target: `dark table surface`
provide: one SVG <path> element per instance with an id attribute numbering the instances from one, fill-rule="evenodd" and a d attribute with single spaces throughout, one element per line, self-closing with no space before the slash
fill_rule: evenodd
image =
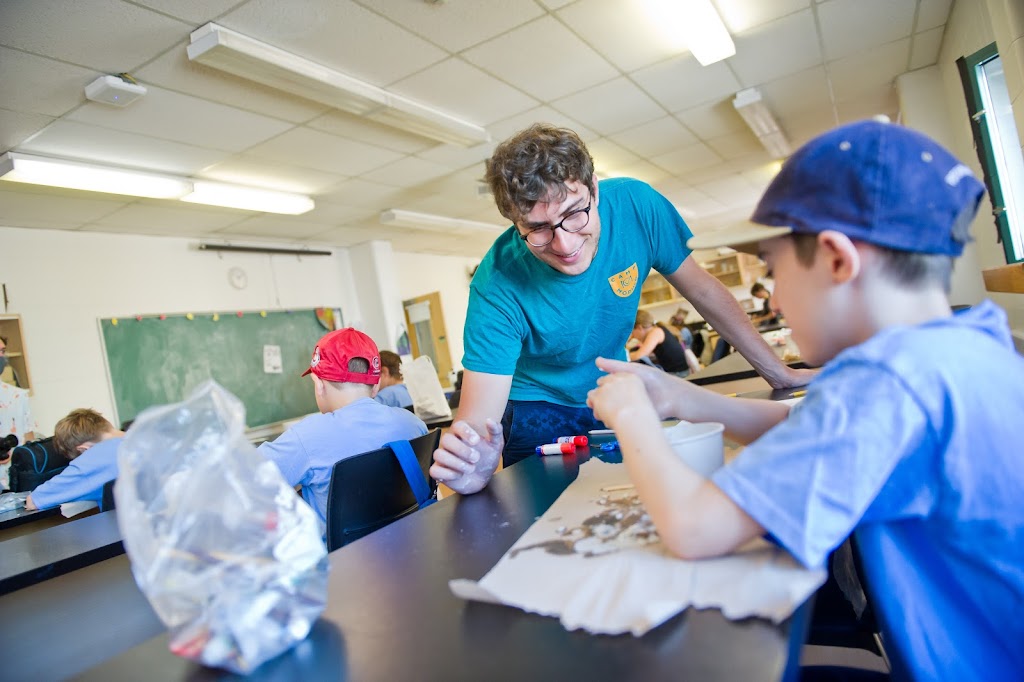
<path id="1" fill-rule="evenodd" d="M 708 365 L 700 371 L 689 375 L 686 379 L 698 385 L 704 385 L 759 376 L 756 371 L 747 359 L 738 352 L 732 352 L 721 359 Z M 809 366 L 802 361 L 787 362 L 788 367 L 797 368 L 805 368 Z"/>
<path id="2" fill-rule="evenodd" d="M 110 511 L 71 521 L 67 523 L 0 542 L 0 594 L 5 594 L 109 558 L 124 552 L 115 511 Z"/>
<path id="3" fill-rule="evenodd" d="M 0 530 L 3 530 L 27 523 L 59 515 L 60 510 L 59 506 L 50 509 L 42 510 L 28 510 L 23 507 L 16 509 L 7 511 L 0 513 Z"/>
<path id="4" fill-rule="evenodd" d="M 451 594 L 447 581 L 456 578 L 480 579 L 577 475 L 578 465 L 590 455 L 584 448 L 576 456 L 532 458 L 498 473 L 489 487 L 477 495 L 450 497 L 331 554 L 328 606 L 305 642 L 257 670 L 249 679 L 456 680 L 553 679 L 626 680 L 693 679 L 772 680 L 794 676 L 810 607 L 805 604 L 790 620 L 778 626 L 760 619 L 729 621 L 717 610 L 687 610 L 639 639 L 630 635 L 602 636 L 566 631 L 557 619 L 538 616 L 508 607 L 464 601 Z M 105 634 L 102 621 L 82 635 L 91 641 L 90 661 L 104 661 L 81 676 L 87 680 L 217 680 L 227 674 L 201 667 L 169 653 L 167 633 L 143 642 L 138 632 Z M 138 620 L 144 610 L 126 569 L 108 580 L 124 594 L 112 597 Z M 64 677 L 84 669 L 60 662 L 31 669 L 38 679 Z M 0 618 L 7 609 L 4 601 L 42 586 L 35 586 L 0 599 Z M 46 583 L 71 579 L 108 561 Z M 602 454 L 603 459 L 615 460 L 618 453 Z"/>

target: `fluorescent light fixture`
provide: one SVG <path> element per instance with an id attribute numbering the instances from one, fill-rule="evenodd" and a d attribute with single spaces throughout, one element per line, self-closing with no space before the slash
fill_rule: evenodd
<path id="1" fill-rule="evenodd" d="M 788 157 L 792 152 L 791 145 L 775 119 L 772 113 L 762 99 L 760 92 L 755 88 L 748 88 L 737 93 L 732 104 L 751 130 L 771 155 L 777 159 Z"/>
<path id="2" fill-rule="evenodd" d="M 315 207 L 314 201 L 307 196 L 284 192 L 231 185 L 223 183 L 195 180 L 193 184 L 194 188 L 191 193 L 181 198 L 182 201 L 239 209 L 296 215 L 308 212 Z"/>
<path id="3" fill-rule="evenodd" d="M 190 60 L 305 98 L 331 106 L 409 132 L 441 141 L 467 147 L 490 141 L 490 136 L 484 128 L 388 91 L 297 55 L 215 24 L 209 23 L 192 32 L 187 50 Z"/>
<path id="4" fill-rule="evenodd" d="M 163 199 L 178 199 L 192 190 L 192 184 L 187 179 L 139 171 L 99 166 L 91 164 L 12 152 L 8 152 L 0 156 L 0 180 L 19 182 L 98 192 Z"/>
<path id="5" fill-rule="evenodd" d="M 645 6 L 655 25 L 674 42 L 677 36 L 682 38 L 686 46 L 701 65 L 707 66 L 732 56 L 736 53 L 735 46 L 720 16 L 712 4 L 710 0 L 645 0 Z"/>
<path id="6" fill-rule="evenodd" d="M 254 211 L 289 214 L 300 214 L 312 210 L 316 205 L 309 196 L 284 192 L 174 176 L 76 161 L 12 152 L 0 155 L 0 180 L 115 194 L 161 199 L 179 199 L 185 201 Z"/>
<path id="7" fill-rule="evenodd" d="M 497 233 L 507 228 L 507 225 L 499 225 L 416 212 L 398 209 L 388 209 L 380 213 L 380 222 L 384 224 L 432 231 L 449 232 L 457 230 L 483 231 Z"/>

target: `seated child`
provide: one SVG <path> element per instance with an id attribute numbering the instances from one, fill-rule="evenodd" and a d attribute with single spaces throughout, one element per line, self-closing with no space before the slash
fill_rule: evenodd
<path id="1" fill-rule="evenodd" d="M 403 382 L 403 376 L 401 372 L 401 357 L 392 351 L 380 351 L 381 369 L 381 374 L 378 391 L 375 400 L 383 404 L 407 409 L 412 407 L 413 400 L 407 388 Z"/>
<path id="2" fill-rule="evenodd" d="M 99 413 L 90 409 L 76 409 L 60 420 L 55 427 L 53 445 L 58 452 L 71 460 L 71 464 L 59 474 L 35 488 L 26 499 L 26 509 L 47 509 L 67 502 L 92 500 L 100 504 L 103 485 L 117 477 L 117 452 L 124 435 Z"/>
<path id="3" fill-rule="evenodd" d="M 898 125 L 868 121 L 838 128 L 809 142 L 789 159 L 767 189 L 751 219 L 760 225 L 692 237 L 690 248 L 748 247 L 753 241 L 775 277 L 774 304 L 792 328 L 793 338 L 811 365 L 826 364 L 799 406 L 725 397 L 636 364 L 599 359 L 598 366 L 609 372 L 587 398 L 596 415 L 616 432 L 629 473 L 668 550 L 686 559 L 724 555 L 766 532 L 803 564 L 815 568 L 852 532 L 862 559 L 865 581 L 896 679 L 991 680 L 1018 679 L 1024 667 L 1024 505 L 1024 477 L 1019 444 L 1024 415 L 1024 359 L 1015 352 L 1004 312 L 988 300 L 953 315 L 947 299 L 953 262 L 962 252 L 984 188 L 971 171 L 928 137 Z M 674 454 L 661 431 L 661 417 L 724 422 L 727 437 L 748 445 L 737 459 L 705 480 Z"/>
<path id="4" fill-rule="evenodd" d="M 373 400 L 381 373 L 381 363 L 377 347 L 370 337 L 352 328 L 329 332 L 317 344 L 309 367 L 303 375 L 311 374 L 315 398 L 321 414 L 311 415 L 291 427 L 274 441 L 261 444 L 258 449 L 276 464 L 290 485 L 302 485 L 302 496 L 316 512 L 322 522 L 326 523 L 327 500 L 332 467 L 340 460 L 379 448 L 391 441 L 412 439 L 428 432 L 422 421 L 407 410 L 381 404 Z"/>

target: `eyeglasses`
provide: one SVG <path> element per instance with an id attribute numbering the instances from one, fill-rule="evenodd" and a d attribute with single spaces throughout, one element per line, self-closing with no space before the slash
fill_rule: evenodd
<path id="1" fill-rule="evenodd" d="M 592 201 L 586 207 L 569 212 L 558 224 L 532 229 L 525 234 L 520 234 L 520 238 L 535 247 L 545 246 L 553 241 L 555 230 L 560 228 L 569 233 L 577 233 L 586 227 L 589 222 L 589 213 L 592 207 Z"/>

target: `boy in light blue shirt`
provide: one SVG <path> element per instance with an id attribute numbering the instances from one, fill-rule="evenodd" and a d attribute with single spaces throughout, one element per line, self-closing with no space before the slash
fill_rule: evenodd
<path id="1" fill-rule="evenodd" d="M 381 363 L 377 347 L 370 337 L 352 328 L 329 332 L 317 343 L 310 366 L 302 376 L 311 374 L 316 401 L 321 414 L 310 415 L 290 428 L 274 441 L 261 444 L 258 450 L 277 465 L 290 485 L 301 485 L 303 497 L 325 525 L 328 492 L 333 465 L 338 461 L 379 448 L 394 440 L 409 440 L 427 433 L 427 426 L 409 411 L 381 404 L 373 400 L 381 373 Z"/>
<path id="2" fill-rule="evenodd" d="M 79 501 L 90 501 L 101 502 L 103 485 L 117 477 L 117 450 L 125 434 L 92 409 L 76 409 L 59 421 L 55 427 L 53 443 L 56 451 L 73 461 L 61 473 L 38 486 L 26 499 L 26 509 L 48 509 L 68 502 Z"/>
<path id="3" fill-rule="evenodd" d="M 403 382 L 403 376 L 401 370 L 401 357 L 392 351 L 380 351 L 381 367 L 381 375 L 375 400 L 386 405 L 408 409 L 413 407 L 413 399 L 406 386 Z"/>
<path id="4" fill-rule="evenodd" d="M 852 532 L 861 556 L 865 582 L 896 680 L 1018 680 L 1024 667 L 1024 505 L 1024 470 L 1020 465 L 1019 429 L 1024 420 L 1024 359 L 1015 352 L 1004 313 L 988 300 L 953 316 L 947 299 L 953 262 L 962 253 L 983 189 L 970 170 L 929 138 L 898 125 L 869 121 L 839 128 L 808 143 L 785 163 L 751 217 L 763 226 L 709 233 L 689 240 L 690 248 L 755 247 L 775 275 L 774 306 L 785 317 L 807 363 L 824 366 L 799 406 L 725 397 L 639 366 L 599 358 L 598 367 L 609 372 L 587 398 L 596 415 L 616 431 L 628 471 L 667 548 L 683 558 L 721 556 L 767 532 L 805 565 L 816 567 Z M 705 480 L 672 452 L 661 430 L 660 416 L 725 423 L 727 437 L 748 446 L 734 462 Z"/>

